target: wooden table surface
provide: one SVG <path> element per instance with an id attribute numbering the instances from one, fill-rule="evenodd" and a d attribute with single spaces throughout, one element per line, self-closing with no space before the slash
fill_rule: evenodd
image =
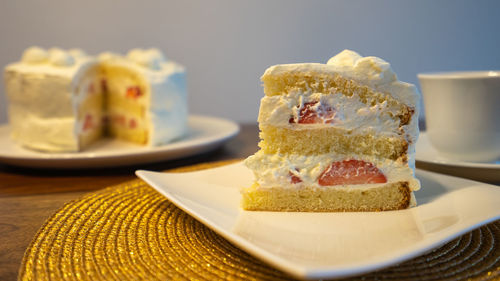
<path id="1" fill-rule="evenodd" d="M 247 157 L 258 150 L 258 129 L 256 124 L 242 124 L 240 133 L 220 148 L 210 152 L 184 159 L 165 162 L 116 168 L 89 170 L 49 170 L 31 169 L 16 167 L 0 164 L 0 280 L 15 280 L 19 269 L 24 252 L 37 231 L 50 216 L 67 202 L 78 198 L 87 193 L 136 178 L 134 174 L 135 170 L 142 169 L 161 171 L 195 164 Z M 444 169 L 440 172 L 451 174 L 464 173 L 456 169 Z M 435 170 L 436 167 L 416 163 L 418 168 Z"/>
<path id="2" fill-rule="evenodd" d="M 16 167 L 0 164 L 0 280 L 16 280 L 18 271 L 25 251 L 37 231 L 50 216 L 67 202 L 78 198 L 87 193 L 136 178 L 134 174 L 135 170 L 140 169 L 159 171 L 201 163 L 247 157 L 257 151 L 258 131 L 256 124 L 242 124 L 240 133 L 220 148 L 210 152 L 184 159 L 158 163 L 132 166 L 119 168 L 90 170 L 41 170 Z"/>

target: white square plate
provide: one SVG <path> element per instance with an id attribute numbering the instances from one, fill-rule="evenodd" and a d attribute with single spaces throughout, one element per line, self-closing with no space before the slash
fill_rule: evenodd
<path id="1" fill-rule="evenodd" d="M 239 207 L 240 199 L 240 188 L 251 185 L 253 178 L 253 173 L 241 163 L 218 168 L 187 173 L 163 173 L 144 171 L 136 171 L 137 175 L 179 207 L 235 245 L 275 267 L 296 277 L 309 279 L 324 278 L 337 278 L 357 275 L 399 263 L 414 257 L 443 244 L 475 228 L 500 218 L 500 187 L 435 173 L 417 170 L 417 177 L 421 180 L 422 189 L 416 193 L 418 206 L 407 210 L 380 212 L 314 213 L 286 212 L 258 212 L 244 211 Z"/>

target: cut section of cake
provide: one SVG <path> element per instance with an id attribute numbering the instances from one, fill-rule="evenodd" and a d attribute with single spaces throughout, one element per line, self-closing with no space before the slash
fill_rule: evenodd
<path id="1" fill-rule="evenodd" d="M 414 176 L 414 162 L 415 144 L 418 137 L 418 105 L 419 95 L 414 85 L 399 81 L 387 62 L 375 57 L 362 57 L 353 51 L 345 50 L 329 60 L 327 64 L 310 63 L 277 65 L 267 69 L 262 77 L 265 95 L 261 102 L 258 120 L 260 131 L 260 151 L 246 159 L 245 164 L 254 172 L 255 180 L 253 186 L 243 189 L 242 207 L 246 210 L 287 211 L 377 211 L 403 209 L 416 205 L 413 191 L 420 189 L 419 181 Z"/>
<path id="2" fill-rule="evenodd" d="M 108 53 L 102 54 L 98 58 L 87 55 L 82 51 L 76 49 L 68 51 L 56 48 L 47 50 L 37 47 L 31 47 L 25 51 L 20 62 L 8 65 L 5 69 L 5 77 L 6 91 L 9 103 L 8 114 L 12 137 L 23 146 L 40 151 L 61 152 L 81 151 L 105 135 L 142 145 L 160 145 L 182 137 L 186 133 L 187 123 L 187 105 L 185 72 L 184 67 L 170 60 L 166 60 L 161 52 L 156 49 L 134 49 L 126 56 Z"/>
<path id="3" fill-rule="evenodd" d="M 107 114 L 107 131 L 110 136 L 141 144 L 153 146 L 160 145 L 181 137 L 185 134 L 187 126 L 187 118 L 188 114 L 187 107 L 186 84 L 184 67 L 172 61 L 166 60 L 161 52 L 156 49 L 143 50 L 139 48 L 129 51 L 126 57 L 108 53 L 99 56 L 105 95 L 106 99 L 105 105 Z"/>

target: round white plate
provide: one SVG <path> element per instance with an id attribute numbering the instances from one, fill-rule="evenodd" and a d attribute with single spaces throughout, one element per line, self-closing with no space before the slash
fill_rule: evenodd
<path id="1" fill-rule="evenodd" d="M 154 147 L 141 146 L 113 139 L 104 139 L 97 142 L 83 152 L 61 153 L 51 153 L 29 150 L 18 145 L 10 138 L 8 125 L 0 125 L 0 162 L 19 166 L 41 168 L 89 168 L 123 166 L 128 165 L 169 160 L 190 156 L 215 149 L 234 136 L 239 132 L 239 126 L 235 123 L 225 119 L 195 115 L 190 115 L 188 122 L 188 134 L 184 138 L 165 145 Z"/>
<path id="2" fill-rule="evenodd" d="M 500 170 L 500 160 L 492 162 L 471 162 L 459 161 L 446 158 L 440 155 L 438 151 L 433 147 L 426 133 L 421 131 L 416 146 L 416 160 L 418 161 L 436 164 L 443 165 L 464 167 L 477 168 L 497 169 Z"/>

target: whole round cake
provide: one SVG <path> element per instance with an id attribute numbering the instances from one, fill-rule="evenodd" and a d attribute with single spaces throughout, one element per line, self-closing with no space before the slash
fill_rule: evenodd
<path id="1" fill-rule="evenodd" d="M 8 104 L 8 116 L 13 139 L 24 147 L 42 151 L 59 152 L 81 151 L 105 135 L 142 145 L 155 146 L 170 142 L 186 134 L 188 116 L 185 69 L 177 63 L 167 59 L 158 49 L 131 49 L 126 56 L 112 53 L 103 53 L 96 57 L 88 55 L 79 49 L 63 50 L 58 48 L 44 49 L 37 47 L 31 47 L 24 51 L 21 61 L 8 65 L 5 69 L 5 81 Z"/>

